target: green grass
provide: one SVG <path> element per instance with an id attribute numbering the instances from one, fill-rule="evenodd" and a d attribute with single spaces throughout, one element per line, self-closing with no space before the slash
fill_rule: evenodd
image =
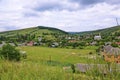
<path id="1" fill-rule="evenodd" d="M 0 60 L 0 80 L 100 80 L 102 79 L 101 75 L 96 75 L 95 71 L 94 70 L 91 74 L 91 71 L 86 74 L 81 73 L 77 73 L 73 74 L 71 69 L 66 71 L 64 70 L 63 69 L 64 66 L 70 66 L 71 64 L 82 63 L 100 63 L 100 60 L 99 62 L 98 57 L 96 60 L 92 58 L 89 58 L 89 56 L 93 56 L 96 55 L 95 51 L 95 47 L 82 49 L 70 49 L 56 48 L 38 47 L 18 47 L 18 49 L 26 51 L 28 56 L 27 55 L 27 59 L 23 60 L 22 60 L 19 62 L 11 62 L 3 60 Z M 115 76 L 112 78 L 108 77 L 106 77 L 102 80 L 114 80 Z M 92 55 L 87 54 L 90 52 L 94 52 L 93 53 Z M 101 59 L 101 63 L 103 63 L 102 61 Z M 115 79 L 115 80 L 119 79 L 117 78 Z"/>
<path id="2" fill-rule="evenodd" d="M 27 52 L 28 54 L 28 61 L 35 61 L 33 62 L 38 61 L 38 62 L 41 61 L 45 61 L 50 59 L 50 57 L 52 61 L 54 61 L 64 63 L 69 63 L 73 64 L 83 62 L 81 63 L 86 63 L 87 62 L 86 58 L 87 60 L 87 56 L 89 56 L 89 52 L 93 52 L 93 54 L 95 54 L 95 50 L 93 49 L 82 49 L 84 50 L 76 49 L 69 49 L 55 48 L 40 47 L 33 47 L 35 48 L 31 47 L 21 47 L 21 50 L 23 50 Z"/>

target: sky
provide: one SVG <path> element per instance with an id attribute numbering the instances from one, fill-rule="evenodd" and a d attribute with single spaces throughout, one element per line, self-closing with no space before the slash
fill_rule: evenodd
<path id="1" fill-rule="evenodd" d="M 115 26 L 117 25 L 116 20 L 117 17 L 119 24 L 120 22 L 120 0 L 0 0 L 0 32 L 4 31 L 20 29 L 38 26 L 44 26 L 53 27 L 66 31 L 77 32 L 94 30 L 106 28 L 110 27 Z"/>

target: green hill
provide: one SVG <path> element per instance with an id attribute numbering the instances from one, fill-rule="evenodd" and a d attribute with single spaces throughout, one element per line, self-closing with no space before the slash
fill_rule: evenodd
<path id="1" fill-rule="evenodd" d="M 17 34 L 35 34 L 36 36 L 39 35 L 39 36 L 43 34 L 44 33 L 49 33 L 47 34 L 52 33 L 54 33 L 67 34 L 67 32 L 61 30 L 56 28 L 47 27 L 41 26 L 37 26 L 39 27 L 25 28 L 27 29 L 14 30 L 10 31 L 0 32 L 0 37 L 1 35 L 4 36 L 13 36 Z"/>
<path id="2" fill-rule="evenodd" d="M 102 35 L 113 34 L 117 32 L 119 33 L 120 31 L 120 26 L 116 26 L 108 28 L 92 31 L 89 31 L 77 33 L 76 34 L 84 35 L 93 34 L 99 34 L 100 33 Z"/>
<path id="3" fill-rule="evenodd" d="M 10 31 L 0 32 L 0 40 L 2 40 L 7 41 L 5 40 L 12 41 L 24 41 L 28 40 L 27 41 L 39 39 L 37 38 L 40 36 L 44 37 L 44 39 L 51 40 L 55 40 L 58 38 L 56 36 L 60 35 L 64 35 L 68 34 L 68 33 L 59 29 L 55 28 L 40 26 L 36 26 L 38 27 L 26 28 L 27 29 L 14 30 Z"/>

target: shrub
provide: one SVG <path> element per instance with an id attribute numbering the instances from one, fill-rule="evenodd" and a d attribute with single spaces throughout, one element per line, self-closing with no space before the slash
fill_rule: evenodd
<path id="1" fill-rule="evenodd" d="M 92 55 L 93 53 L 94 52 L 89 52 L 89 55 Z"/>
<path id="2" fill-rule="evenodd" d="M 4 45 L 1 50 L 0 53 L 3 58 L 7 60 L 14 61 L 20 61 L 20 52 L 16 49 L 14 48 L 16 47 L 14 47 L 9 44 L 5 45 Z"/>
<path id="3" fill-rule="evenodd" d="M 0 41 L 0 44 L 2 44 L 2 41 Z"/>
<path id="4" fill-rule="evenodd" d="M 20 51 L 20 54 L 21 58 L 26 59 L 27 59 L 27 55 L 25 51 Z"/>
<path id="5" fill-rule="evenodd" d="M 73 73 L 75 73 L 75 65 L 73 64 L 71 64 L 71 68 Z"/>
<path id="6" fill-rule="evenodd" d="M 117 47 L 119 46 L 115 43 L 112 43 L 111 46 L 113 47 Z"/>
<path id="7" fill-rule="evenodd" d="M 0 60 L 2 57 L 2 53 L 1 55 L 2 49 L 0 47 Z"/>
<path id="8" fill-rule="evenodd" d="M 79 49 L 84 49 L 84 47 L 83 46 L 79 46 Z"/>

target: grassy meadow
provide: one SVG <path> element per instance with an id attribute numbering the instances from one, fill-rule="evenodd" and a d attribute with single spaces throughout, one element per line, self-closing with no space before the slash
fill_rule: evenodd
<path id="1" fill-rule="evenodd" d="M 26 51 L 27 55 L 27 59 L 23 59 L 19 62 L 12 62 L 1 60 L 0 61 L 0 80 L 102 80 L 100 79 L 107 80 L 114 80 L 114 79 L 110 77 L 112 75 L 108 75 L 108 77 L 105 77 L 104 79 L 103 75 L 96 74 L 96 72 L 95 71 L 91 73 L 89 71 L 88 74 L 80 73 L 72 73 L 72 69 L 67 70 L 67 71 L 63 69 L 63 67 L 68 66 L 72 65 L 70 64 L 85 63 L 104 63 L 104 61 L 97 55 L 96 55 L 95 48 L 97 47 L 87 47 L 84 49 L 70 49 L 56 48 L 38 47 L 18 47 L 19 51 L 20 50 Z M 97 56 L 97 59 L 94 59 L 92 56 Z M 119 79 L 118 78 L 118 77 L 114 76 L 114 78 L 116 77 L 116 78 L 115 80 Z M 88 53 L 90 52 L 94 53 L 91 55 Z"/>

